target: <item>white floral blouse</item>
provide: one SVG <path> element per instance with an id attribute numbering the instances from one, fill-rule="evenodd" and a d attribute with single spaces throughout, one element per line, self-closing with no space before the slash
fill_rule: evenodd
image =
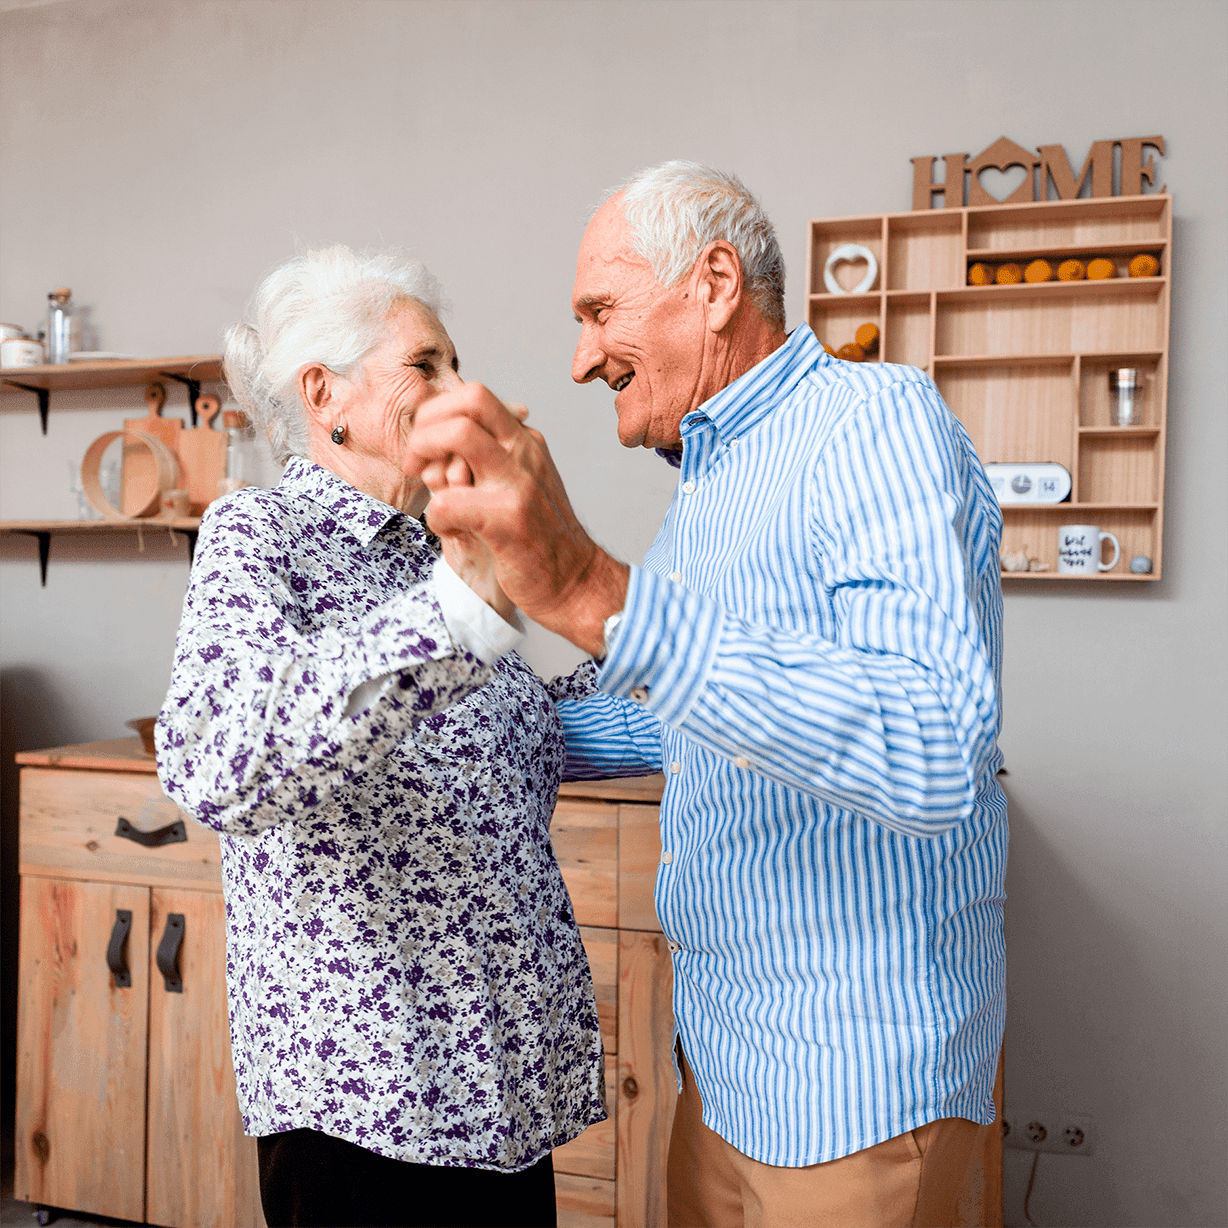
<path id="1" fill-rule="evenodd" d="M 211 505 L 204 519 L 179 633 L 171 686 L 158 721 L 158 773 L 168 797 L 221 835 L 227 922 L 227 977 L 235 1073 L 247 1134 L 260 1136 L 307 1126 L 399 1160 L 510 1171 L 524 1169 L 605 1115 L 602 1049 L 589 970 L 547 830 L 563 764 L 563 738 L 550 693 L 513 653 L 489 666 L 453 645 L 429 579 L 435 556 L 423 526 L 310 462 L 295 457 L 275 491 L 247 488 Z"/>

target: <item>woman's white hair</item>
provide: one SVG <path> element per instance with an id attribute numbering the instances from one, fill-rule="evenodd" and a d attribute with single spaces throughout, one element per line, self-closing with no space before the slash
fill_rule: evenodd
<path id="1" fill-rule="evenodd" d="M 690 273 L 705 246 L 719 239 L 730 243 L 738 253 L 747 290 L 753 304 L 768 322 L 783 330 L 785 323 L 784 299 L 785 267 L 774 228 L 757 200 L 736 176 L 695 162 L 673 160 L 641 171 L 607 193 L 605 200 L 624 192 L 624 214 L 631 229 L 635 251 L 650 263 L 661 286 L 675 285 Z"/>
<path id="2" fill-rule="evenodd" d="M 297 388 L 297 373 L 305 363 L 317 362 L 338 374 L 352 379 L 361 373 L 361 364 L 385 337 L 388 317 L 398 304 L 414 299 L 438 316 L 443 306 L 441 286 L 423 264 L 394 249 L 355 252 L 342 245 L 300 252 L 271 270 L 260 282 L 247 305 L 242 322 L 231 325 L 225 332 L 224 372 L 231 391 L 255 426 L 266 434 L 278 464 L 292 455 L 309 455 L 307 423 Z"/>

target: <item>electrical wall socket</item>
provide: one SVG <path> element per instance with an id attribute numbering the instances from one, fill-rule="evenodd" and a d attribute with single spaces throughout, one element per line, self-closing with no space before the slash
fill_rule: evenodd
<path id="1" fill-rule="evenodd" d="M 1091 1155 L 1095 1153 L 1096 1135 L 1094 1120 L 1088 1116 L 1068 1113 L 1026 1113 L 1016 1114 L 1012 1112 L 1003 1119 L 1004 1147 L 1068 1155 Z"/>

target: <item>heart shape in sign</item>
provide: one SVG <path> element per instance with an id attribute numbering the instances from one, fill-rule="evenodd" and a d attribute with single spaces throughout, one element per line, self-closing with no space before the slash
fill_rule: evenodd
<path id="1" fill-rule="evenodd" d="M 868 292 L 873 286 L 878 274 L 878 266 L 876 258 L 870 249 L 860 244 L 848 243 L 837 246 L 830 254 L 824 267 L 824 284 L 828 292 L 834 294 L 856 294 Z M 866 271 L 860 282 L 851 288 L 841 284 L 836 278 L 834 270 L 837 265 L 844 262 L 855 263 L 863 261 L 866 265 Z"/>
<path id="2" fill-rule="evenodd" d="M 1006 200 L 1023 185 L 1031 170 L 1021 165 L 1012 165 L 1003 170 L 993 167 L 983 167 L 977 177 L 980 186 L 990 195 L 1001 202 Z"/>

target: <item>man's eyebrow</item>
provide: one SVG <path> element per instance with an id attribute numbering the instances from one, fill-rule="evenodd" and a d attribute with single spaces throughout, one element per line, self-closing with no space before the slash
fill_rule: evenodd
<path id="1" fill-rule="evenodd" d="M 592 294 L 576 299 L 573 303 L 573 315 L 577 323 L 581 322 L 579 312 L 580 310 L 591 309 L 596 306 L 608 304 L 608 296 L 604 294 Z"/>

